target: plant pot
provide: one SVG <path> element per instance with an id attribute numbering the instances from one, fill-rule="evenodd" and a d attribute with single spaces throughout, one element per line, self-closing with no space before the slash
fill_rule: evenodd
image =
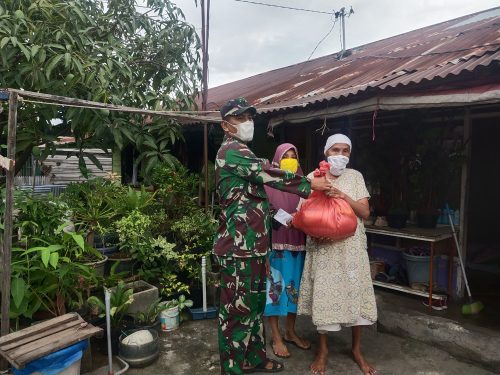
<path id="1" fill-rule="evenodd" d="M 417 226 L 421 228 L 436 228 L 437 223 L 439 215 L 438 211 L 432 212 L 418 212 L 417 215 Z"/>
<path id="2" fill-rule="evenodd" d="M 400 229 L 405 227 L 408 216 L 408 214 L 404 213 L 391 213 L 393 214 L 388 214 L 386 218 L 387 218 L 388 226 L 392 228 Z"/>
<path id="3" fill-rule="evenodd" d="M 94 236 L 94 247 L 99 248 L 105 248 L 111 246 L 116 246 L 116 244 L 118 240 L 118 236 L 114 233 L 108 233 L 103 236 L 100 233 L 96 232 Z M 112 244 L 114 245 L 109 245 Z"/>
<path id="4" fill-rule="evenodd" d="M 159 357 L 159 336 L 157 331 L 153 330 L 148 330 L 153 337 L 153 341 L 138 345 L 124 343 L 123 340 L 129 335 L 135 332 L 142 331 L 143 330 L 134 330 L 128 331 L 120 336 L 119 341 L 119 355 L 124 360 L 132 367 L 145 367 L 154 362 Z"/>
<path id="5" fill-rule="evenodd" d="M 106 261 L 107 263 L 108 257 L 104 255 L 104 259 L 94 262 L 88 262 L 83 264 L 87 266 L 90 268 L 94 269 L 96 276 L 99 276 L 104 277 L 105 273 Z"/>
<path id="6" fill-rule="evenodd" d="M 111 268 L 116 262 L 120 262 L 115 270 L 115 274 L 123 272 L 127 274 L 124 276 L 130 276 L 133 272 L 135 261 L 133 258 L 125 255 L 122 253 L 118 252 L 108 256 L 108 261 L 106 264 L 106 275 L 109 275 Z"/>
<path id="7" fill-rule="evenodd" d="M 133 315 L 145 309 L 158 299 L 159 295 L 158 288 L 142 280 L 137 281 L 125 284 L 125 288 L 131 288 L 133 291 L 133 302 L 129 306 L 127 313 Z"/>
<path id="8" fill-rule="evenodd" d="M 160 320 L 161 330 L 165 332 L 168 332 L 177 329 L 179 326 L 180 319 L 179 318 L 179 312 L 178 305 L 174 307 L 170 308 L 161 312 L 160 315 Z"/>
<path id="9" fill-rule="evenodd" d="M 109 257 L 111 255 L 117 252 L 118 252 L 118 246 L 116 245 L 112 245 L 114 246 L 104 247 L 96 247 L 96 250 L 102 254 Z"/>

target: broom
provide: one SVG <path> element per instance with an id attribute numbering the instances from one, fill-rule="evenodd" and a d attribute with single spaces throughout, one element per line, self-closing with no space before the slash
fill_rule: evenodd
<path id="1" fill-rule="evenodd" d="M 449 222 L 451 227 L 456 246 L 461 268 L 465 283 L 467 294 L 467 299 L 468 303 L 464 304 L 462 307 L 462 314 L 466 315 L 477 314 L 485 307 L 481 301 L 473 301 L 467 278 L 463 261 L 462 256 L 461 248 L 458 241 L 452 217 L 451 216 L 448 204 L 446 204 L 446 209 L 448 213 Z"/>

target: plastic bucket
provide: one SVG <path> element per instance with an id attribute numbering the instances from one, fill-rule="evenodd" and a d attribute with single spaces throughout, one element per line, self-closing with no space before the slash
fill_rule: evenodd
<path id="1" fill-rule="evenodd" d="M 87 349 L 88 341 L 86 340 L 55 352 L 28 363 L 23 369 L 19 369 L 13 368 L 12 371 L 14 375 L 33 375 L 46 374 L 69 375 L 80 375 L 80 367 L 83 351 Z"/>
<path id="2" fill-rule="evenodd" d="M 178 328 L 179 326 L 179 311 L 177 306 L 170 308 L 161 312 L 160 315 L 160 322 L 161 330 L 166 332 L 174 330 Z"/>
<path id="3" fill-rule="evenodd" d="M 428 284 L 429 282 L 429 266 L 430 256 L 416 256 L 408 254 L 404 252 L 402 254 L 405 260 L 408 277 L 409 285 L 417 283 Z M 434 257 L 433 274 L 433 284 L 437 283 L 437 272 L 438 258 L 437 256 Z"/>

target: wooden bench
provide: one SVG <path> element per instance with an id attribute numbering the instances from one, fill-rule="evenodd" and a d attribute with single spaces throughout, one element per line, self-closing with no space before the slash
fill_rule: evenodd
<path id="1" fill-rule="evenodd" d="M 4 357 L 12 366 L 21 369 L 29 363 L 35 360 L 79 342 L 85 340 L 94 335 L 102 331 L 102 329 L 89 324 L 76 313 L 69 313 L 64 315 L 42 322 L 16 332 L 0 337 L 0 356 Z"/>

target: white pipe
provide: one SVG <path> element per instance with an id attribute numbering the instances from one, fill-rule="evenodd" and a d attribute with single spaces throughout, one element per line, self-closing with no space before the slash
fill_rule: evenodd
<path id="1" fill-rule="evenodd" d="M 202 259 L 202 283 L 203 303 L 203 312 L 207 312 L 207 304 L 206 285 L 206 256 L 203 256 Z"/>
<path id="2" fill-rule="evenodd" d="M 110 309 L 110 301 L 111 293 L 109 289 L 105 288 L 104 287 L 105 297 L 106 320 L 107 336 L 108 358 L 108 367 L 109 365 L 108 375 L 114 375 L 113 368 L 112 358 L 111 335 Z"/>
<path id="3" fill-rule="evenodd" d="M 129 364 L 118 356 L 116 358 L 124 365 L 123 369 L 119 370 L 115 375 L 120 375 L 126 372 L 129 368 Z"/>

